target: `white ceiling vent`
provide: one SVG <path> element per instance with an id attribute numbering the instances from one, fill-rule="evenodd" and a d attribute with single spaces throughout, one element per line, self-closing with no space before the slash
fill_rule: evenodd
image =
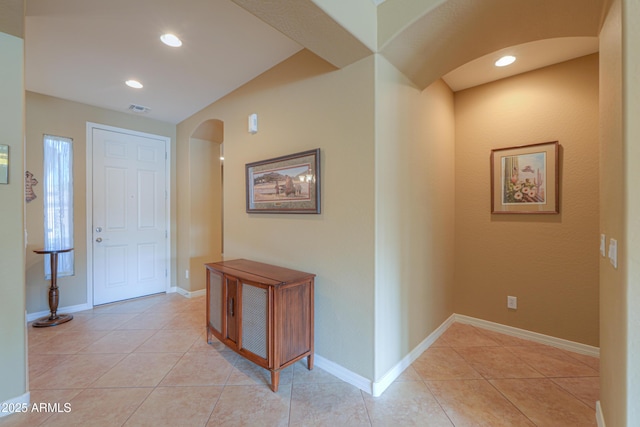
<path id="1" fill-rule="evenodd" d="M 139 105 L 133 104 L 132 104 L 128 107 L 128 111 L 129 110 L 136 113 L 145 114 L 151 111 L 151 109 L 147 107 Z"/>

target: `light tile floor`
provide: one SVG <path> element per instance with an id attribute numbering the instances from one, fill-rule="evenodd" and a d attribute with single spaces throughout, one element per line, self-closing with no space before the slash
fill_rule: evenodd
<path id="1" fill-rule="evenodd" d="M 395 381 L 381 397 L 375 398 L 315 367 L 311 372 L 300 362 L 282 372 L 279 391 L 275 394 L 269 389 L 270 373 L 235 354 L 220 343 L 207 344 L 204 326 L 205 297 L 187 299 L 175 293 L 117 303 L 74 314 L 72 322 L 49 328 L 28 328 L 31 404 L 48 403 L 51 409 L 58 402 L 61 412 L 33 411 L 1 417 L 0 426 L 294 426 L 575 426 L 595 426 L 595 403 L 599 395 L 599 359 L 581 355 L 458 323 L 454 324 Z"/>

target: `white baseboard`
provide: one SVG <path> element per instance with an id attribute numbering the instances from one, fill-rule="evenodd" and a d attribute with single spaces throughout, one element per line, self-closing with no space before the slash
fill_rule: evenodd
<path id="1" fill-rule="evenodd" d="M 463 323 L 523 339 L 540 343 L 594 357 L 599 357 L 599 348 L 563 339 L 521 329 L 463 315 L 453 314 L 381 378 L 376 381 L 372 381 L 316 354 L 315 359 L 315 364 L 322 369 L 342 380 L 376 397 L 380 396 L 402 373 L 409 366 L 426 350 L 455 322 Z M 597 415 L 599 412 L 598 427 L 604 427 L 604 420 L 601 415 L 599 402 L 596 403 Z M 599 423 L 602 418 L 602 424 Z"/>
<path id="2" fill-rule="evenodd" d="M 600 427 L 606 427 L 605 424 L 604 416 L 603 415 L 600 400 L 596 401 L 596 416 L 597 426 Z"/>
<path id="3" fill-rule="evenodd" d="M 314 357 L 314 365 L 322 369 L 340 379 L 370 394 L 372 393 L 372 385 L 370 380 L 343 367 L 319 355 L 315 354 Z"/>
<path id="4" fill-rule="evenodd" d="M 449 326 L 454 323 L 454 316 L 453 314 L 397 364 L 391 369 L 378 381 L 372 381 L 341 366 L 323 357 L 316 354 L 314 358 L 316 366 L 344 381 L 376 397 L 380 396 L 402 373 L 409 366 L 446 331 Z"/>
<path id="5" fill-rule="evenodd" d="M 0 403 L 0 418 L 4 417 L 16 412 L 24 412 L 24 409 L 28 407 L 30 403 L 30 392 L 27 392 L 22 395 L 8 400 Z"/>
<path id="6" fill-rule="evenodd" d="M 184 296 L 187 298 L 192 298 L 206 295 L 206 289 L 191 292 L 183 289 L 179 287 L 175 287 L 175 292 L 179 293 L 179 294 Z"/>
<path id="7" fill-rule="evenodd" d="M 600 353 L 599 348 L 588 345 L 525 330 L 492 322 L 463 315 L 454 314 L 455 321 L 471 325 L 523 339 L 549 345 L 558 348 L 594 357 L 599 357 Z"/>
<path id="8" fill-rule="evenodd" d="M 57 311 L 59 313 L 72 313 L 91 309 L 94 307 L 90 304 L 86 303 L 84 304 L 80 304 L 72 306 L 63 307 L 59 307 Z M 28 323 L 42 317 L 49 316 L 51 311 L 47 310 L 48 311 L 44 311 L 33 313 L 28 313 L 26 319 Z"/>
<path id="9" fill-rule="evenodd" d="M 188 298 L 192 298 L 206 295 L 206 289 L 190 292 L 176 286 L 171 286 L 167 291 L 167 293 L 178 293 Z M 73 313 L 81 311 L 88 310 L 93 308 L 92 304 L 87 303 L 64 307 L 59 307 L 57 311 L 59 313 Z M 32 313 L 28 313 L 26 317 L 27 322 L 30 322 L 46 316 L 50 316 L 50 310 Z"/>
<path id="10" fill-rule="evenodd" d="M 372 383 L 372 390 L 370 393 L 375 397 L 380 396 L 404 371 L 408 367 L 426 350 L 438 339 L 455 320 L 454 315 L 452 315 L 433 332 L 428 336 L 406 356 L 380 379 Z"/>

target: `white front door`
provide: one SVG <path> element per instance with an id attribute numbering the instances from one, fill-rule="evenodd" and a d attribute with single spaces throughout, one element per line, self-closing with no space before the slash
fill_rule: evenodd
<path id="1" fill-rule="evenodd" d="M 167 251 L 168 234 L 166 216 L 167 197 L 166 186 L 166 140 L 118 131 L 95 128 L 91 129 L 92 145 L 92 169 L 93 173 L 92 196 L 92 239 L 93 303 L 97 305 L 167 291 L 167 270 L 168 266 Z"/>

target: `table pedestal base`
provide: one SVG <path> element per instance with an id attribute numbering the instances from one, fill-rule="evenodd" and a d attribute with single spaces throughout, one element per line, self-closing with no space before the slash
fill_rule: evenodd
<path id="1" fill-rule="evenodd" d="M 50 254 L 51 272 L 51 284 L 49 290 L 49 299 L 50 315 L 39 319 L 32 324 L 35 327 L 44 327 L 55 326 L 69 321 L 73 319 L 73 316 L 68 314 L 58 314 L 57 311 L 59 300 L 59 289 L 57 285 L 57 276 L 58 254 L 72 251 L 74 248 L 66 248 L 68 249 L 50 250 L 43 249 L 33 251 L 39 254 Z"/>
<path id="2" fill-rule="evenodd" d="M 49 316 L 41 318 L 33 322 L 32 327 L 44 327 L 55 326 L 60 324 L 65 323 L 73 319 L 73 316 L 69 314 L 61 314 L 57 315 L 53 318 Z"/>

